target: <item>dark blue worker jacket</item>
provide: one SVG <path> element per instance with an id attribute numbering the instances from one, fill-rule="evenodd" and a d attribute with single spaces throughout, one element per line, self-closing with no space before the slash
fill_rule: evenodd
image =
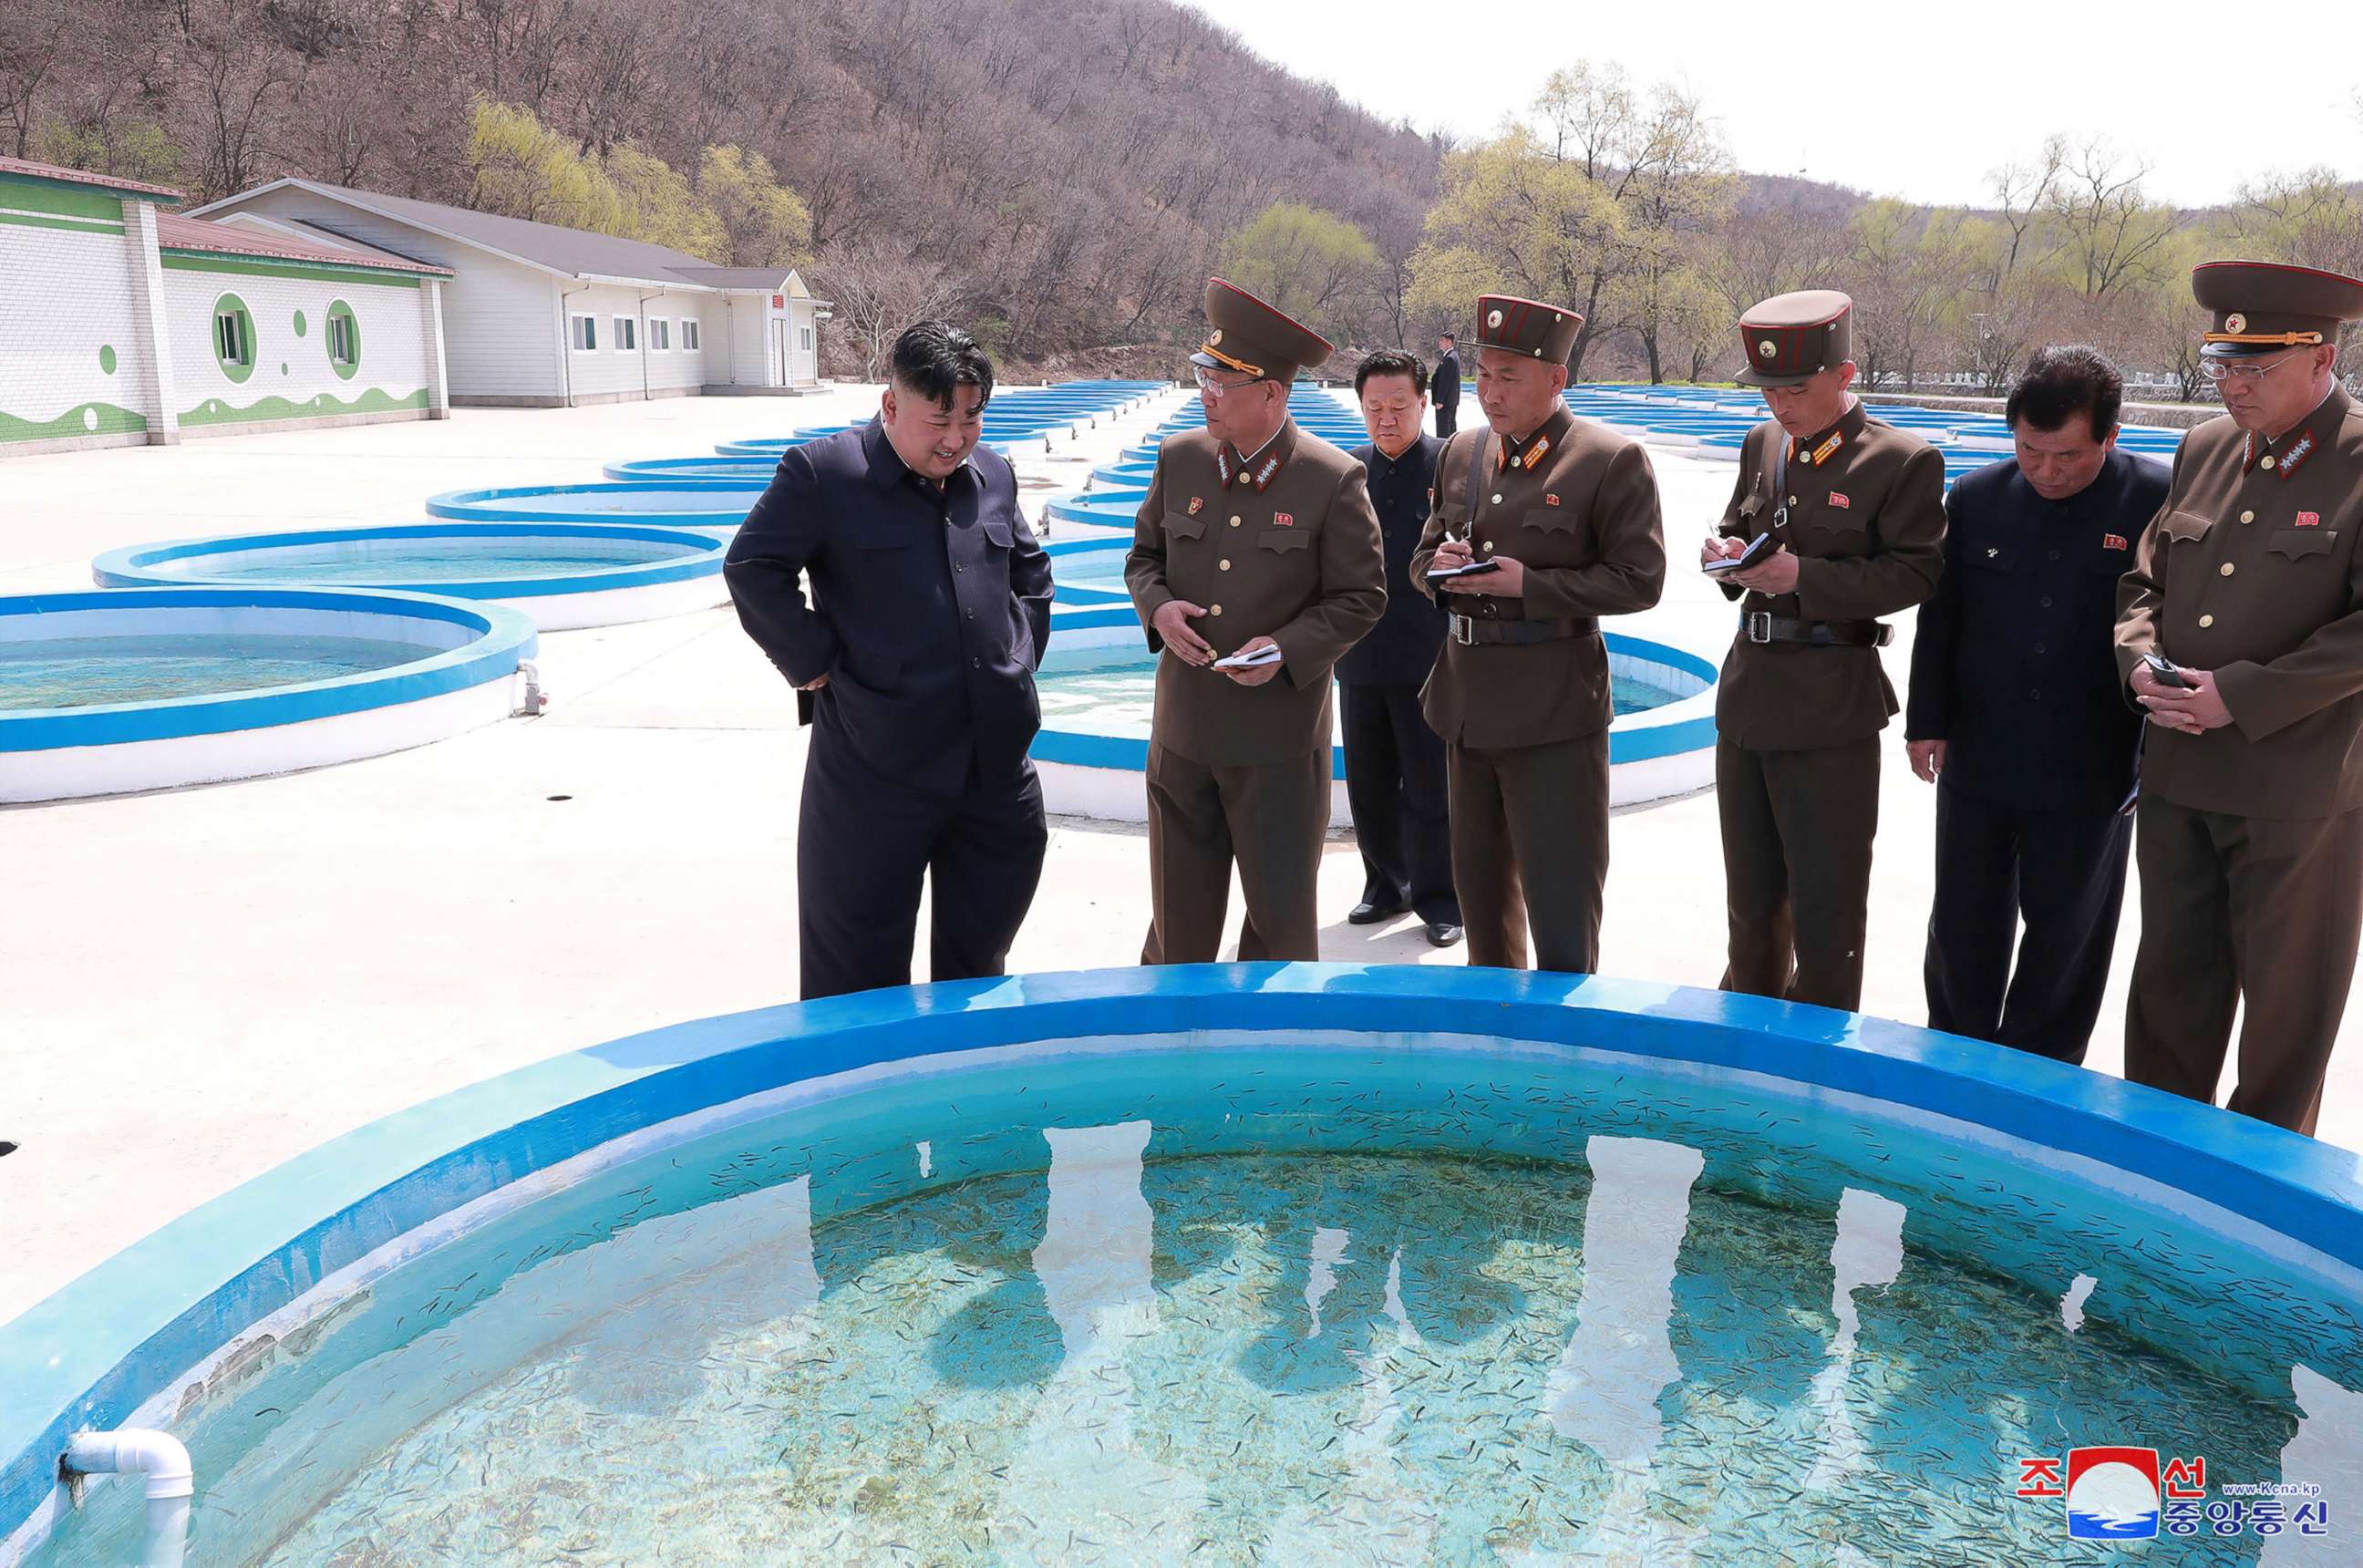
<path id="1" fill-rule="evenodd" d="M 789 450 L 728 551 L 724 573 L 744 628 L 793 685 L 827 675 L 828 685 L 799 702 L 817 744 L 841 744 L 878 774 L 941 796 L 1017 773 L 1040 721 L 1033 677 L 1049 633 L 1050 564 L 1018 508 L 1015 475 L 1005 459 L 981 446 L 937 491 L 904 466 L 875 417 L 865 427 Z"/>

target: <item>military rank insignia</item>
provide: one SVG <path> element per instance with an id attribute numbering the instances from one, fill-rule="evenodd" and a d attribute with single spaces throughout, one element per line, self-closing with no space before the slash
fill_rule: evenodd
<path id="1" fill-rule="evenodd" d="M 1549 437 L 1540 437 L 1518 460 L 1521 466 L 1530 472 L 1540 463 L 1551 449 L 1551 442 Z"/>
<path id="2" fill-rule="evenodd" d="M 2130 548 L 2126 537 L 2112 533 L 2104 535 L 2102 542 L 2104 549 L 2122 551 Z"/>
<path id="3" fill-rule="evenodd" d="M 1844 438 L 1841 434 L 1834 432 L 1813 451 L 1812 458 L 1813 464 L 1818 466 L 1842 445 Z"/>
<path id="4" fill-rule="evenodd" d="M 1193 496 L 1190 500 L 1187 506 L 1187 515 L 1195 516 L 1202 510 L 1204 503 L 1203 497 Z"/>

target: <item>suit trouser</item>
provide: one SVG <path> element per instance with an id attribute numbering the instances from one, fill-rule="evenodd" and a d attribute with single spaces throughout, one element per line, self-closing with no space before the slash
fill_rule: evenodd
<path id="1" fill-rule="evenodd" d="M 1462 924 L 1453 881 L 1446 744 L 1431 728 L 1421 711 L 1420 688 L 1340 682 L 1340 708 L 1349 807 L 1365 870 L 1364 900 L 1383 907 L 1407 903 L 1424 922 Z"/>
<path id="2" fill-rule="evenodd" d="M 1529 747 L 1481 750 L 1453 744 L 1448 750 L 1453 870 L 1464 916 L 1470 964 L 1523 969 L 1528 965 L 1527 933 L 1531 927 L 1537 964 L 1544 970 L 1587 973 L 1597 971 L 1604 881 L 1609 864 L 1609 736 L 1604 729 L 1589 736 Z"/>
<path id="3" fill-rule="evenodd" d="M 1715 773 L 1726 886 L 1729 957 L 1721 989 L 1852 1010 L 1859 1006 L 1872 845 L 1877 825 L 1880 744 L 1877 735 L 1828 747 L 1792 751 L 1752 750 L 1718 739 Z"/>
<path id="4" fill-rule="evenodd" d="M 2118 924 L 2132 836 L 2132 817 L 2112 809 L 2036 810 L 1991 801 L 1941 784 L 1937 788 L 1936 888 L 1924 966 L 1930 1027 L 2076 1063 L 2081 1063 L 2102 1002 Z M 2012 974 L 2011 944 L 2023 917 L 2025 927 Z"/>
<path id="5" fill-rule="evenodd" d="M 1456 393 L 1449 405 L 1440 401 L 1437 402 L 1434 406 L 1436 433 L 1439 439 L 1448 438 L 1457 432 L 1457 419 L 1459 398 Z"/>
<path id="6" fill-rule="evenodd" d="M 1146 767 L 1153 919 L 1143 951 L 1143 963 L 1211 962 L 1217 958 L 1226 918 L 1232 865 L 1237 864 L 1247 907 L 1238 953 L 1241 962 L 1318 960 L 1317 874 L 1330 812 L 1331 755 L 1326 744 L 1299 759 L 1251 766 L 1210 766 L 1182 756 L 1152 740 Z"/>
<path id="7" fill-rule="evenodd" d="M 817 733 L 809 751 L 800 813 L 797 857 L 802 995 L 806 999 L 910 983 L 917 913 L 924 882 L 932 877 L 930 978 L 938 981 L 1000 975 L 1038 884 L 1048 841 L 1042 793 L 1030 761 L 1005 780 L 972 781 L 962 795 L 946 797 L 916 791 L 870 768 L 842 745 L 829 744 Z"/>
<path id="8" fill-rule="evenodd" d="M 2229 1043 L 2235 1005 L 2243 1006 L 2235 1085 L 2228 1108 L 2302 1132 L 2312 1133 L 2363 933 L 2363 809 L 2314 818 L 2264 818 L 2194 810 L 2147 795 L 2138 808 L 2141 932 L 2128 998 L 2125 1072 L 2130 1080 L 2212 1103 Z"/>

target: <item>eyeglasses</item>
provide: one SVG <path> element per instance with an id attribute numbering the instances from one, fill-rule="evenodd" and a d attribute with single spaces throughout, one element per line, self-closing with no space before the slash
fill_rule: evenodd
<path id="1" fill-rule="evenodd" d="M 1255 377 L 1237 382 L 1226 382 L 1216 379 L 1214 373 L 1204 367 L 1194 367 L 1195 380 L 1200 389 L 1217 401 L 1228 392 L 1260 384 L 1270 378 Z"/>
<path id="2" fill-rule="evenodd" d="M 2202 360 L 2201 371 L 2210 382 L 2218 383 L 2234 380 L 2253 384 L 2282 364 L 2303 356 L 2298 352 L 2280 355 L 2262 363 L 2247 361 L 2236 361 L 2212 358 Z"/>

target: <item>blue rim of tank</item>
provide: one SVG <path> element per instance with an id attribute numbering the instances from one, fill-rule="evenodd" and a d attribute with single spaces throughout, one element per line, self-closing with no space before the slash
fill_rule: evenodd
<path id="1" fill-rule="evenodd" d="M 1623 717 L 1609 728 L 1611 767 L 1710 749 L 1716 743 L 1716 725 L 1711 710 L 1694 716 L 1652 723 L 1641 713 Z M 1048 726 L 1037 732 L 1028 750 L 1034 762 L 1145 773 L 1149 744 L 1145 739 L 1095 734 Z M 1052 649 L 1057 650 L 1057 632 L 1116 627 L 1137 628 L 1140 621 L 1125 593 L 1081 587 L 1054 591 L 1054 601 L 1079 606 L 1053 620 Z M 1667 665 L 1713 684 L 1719 679 L 1719 666 L 1705 658 L 1660 642 L 1612 632 L 1603 634 L 1609 652 Z M 1067 540 L 1069 549 L 1126 548 L 1127 540 Z M 1332 778 L 1337 782 L 1346 779 L 1343 747 L 1332 745 Z"/>
<path id="2" fill-rule="evenodd" d="M 2196 1198 L 2349 1267 L 2363 1267 L 2363 1189 L 2352 1153 L 2211 1106 L 2012 1050 L 1876 1018 L 1738 995 L 1596 976 L 1441 966 L 1263 963 L 1158 967 L 1030 975 L 887 989 L 693 1021 L 566 1053 L 455 1091 L 338 1137 L 170 1222 L 0 1329 L 0 1540 L 28 1519 L 51 1491 L 65 1439 L 73 1429 L 115 1428 L 185 1371 L 325 1277 L 456 1208 L 628 1133 L 781 1086 L 923 1056 L 1085 1037 L 1303 1030 L 1398 1035 L 1483 1033 L 1768 1076 L 1990 1130 Z"/>
<path id="3" fill-rule="evenodd" d="M 591 524 L 714 528 L 738 528 L 766 487 L 765 484 L 676 479 L 653 482 L 602 482 L 454 490 L 430 496 L 424 507 L 431 517 L 479 522 L 565 522 Z M 743 504 L 727 510 L 687 510 L 676 512 L 608 512 L 587 507 L 579 511 L 558 511 L 501 505 L 516 497 L 529 496 L 622 495 L 671 493 L 743 497 Z"/>
<path id="4" fill-rule="evenodd" d="M 534 623 L 520 610 L 401 591 L 247 587 L 145 587 L 0 597 L 0 615 L 62 615 L 96 610 L 112 614 L 140 607 L 291 609 L 406 617 L 468 627 L 477 634 L 469 643 L 394 667 L 295 684 L 83 708 L 0 710 L 0 753 L 183 738 L 285 725 L 417 701 L 508 678 L 538 647 Z"/>
<path id="5" fill-rule="evenodd" d="M 555 578 L 497 577 L 412 584 L 366 584 L 367 589 L 471 599 L 508 599 L 628 589 L 719 574 L 727 545 L 709 533 L 657 527 L 614 525 L 447 522 L 246 535 L 221 535 L 148 543 L 105 552 L 93 561 L 93 576 L 100 586 L 110 588 L 190 584 L 233 585 L 241 580 L 209 576 L 200 569 L 171 570 L 168 563 L 199 562 L 205 555 L 369 539 L 443 538 L 634 539 L 694 549 L 695 555 L 649 562 L 623 563 L 605 570 Z M 330 576 L 318 585 L 336 586 Z"/>
<path id="6" fill-rule="evenodd" d="M 1071 606 L 1128 606 L 1131 598 L 1127 590 L 1056 584 L 1054 565 L 1054 603 Z M 1090 539 L 1050 541 L 1044 546 L 1045 553 L 1050 557 L 1106 551 L 1129 551 L 1132 540 L 1128 538 Z M 1137 619 L 1128 612 L 1111 621 L 1059 617 L 1059 626 L 1079 625 L 1129 624 Z"/>

